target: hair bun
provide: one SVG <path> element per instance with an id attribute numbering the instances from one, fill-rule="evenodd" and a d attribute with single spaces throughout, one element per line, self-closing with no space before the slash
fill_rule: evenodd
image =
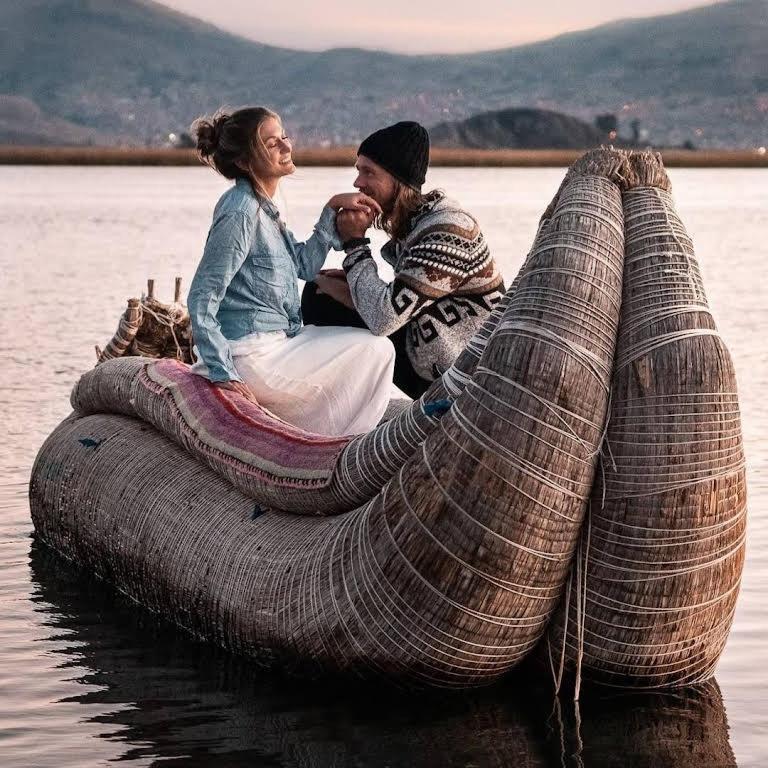
<path id="1" fill-rule="evenodd" d="M 197 150 L 201 157 L 206 158 L 211 157 L 218 147 L 223 127 L 230 116 L 228 113 L 219 112 L 212 119 L 204 118 L 200 118 L 193 123 L 192 129 L 195 134 L 197 143 Z"/>
<path id="2" fill-rule="evenodd" d="M 191 127 L 192 135 L 196 138 L 197 154 L 202 163 L 214 169 L 227 179 L 250 178 L 252 160 L 259 160 L 260 156 L 254 140 L 265 119 L 272 118 L 279 120 L 279 115 L 265 107 L 255 106 L 232 110 L 223 108 L 218 110 L 211 116 L 205 115 L 194 121 Z"/>

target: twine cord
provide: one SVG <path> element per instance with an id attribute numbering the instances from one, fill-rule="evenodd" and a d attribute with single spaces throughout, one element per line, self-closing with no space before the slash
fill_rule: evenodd
<path id="1" fill-rule="evenodd" d="M 583 668 L 610 685 L 611 678 L 651 688 L 700 681 L 711 675 L 729 632 L 740 583 L 745 541 L 744 463 L 738 404 L 732 371 L 707 304 L 692 244 L 675 212 L 670 193 L 654 188 L 639 188 L 624 194 L 626 245 L 624 299 L 614 372 L 611 412 L 601 463 L 600 485 L 582 534 L 572 576 L 577 588 L 568 599 L 576 613 L 566 620 L 563 644 L 575 662 L 577 697 Z M 665 372 L 670 363 L 677 365 L 682 382 Z M 715 364 L 705 367 L 705 354 L 712 354 Z"/>

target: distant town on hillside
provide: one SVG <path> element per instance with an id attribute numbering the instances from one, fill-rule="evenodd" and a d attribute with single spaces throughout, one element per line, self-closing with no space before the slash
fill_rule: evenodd
<path id="1" fill-rule="evenodd" d="M 768 144 L 768 0 L 733 0 L 666 16 L 623 21 L 529 45 L 475 54 L 410 56 L 355 49 L 309 52 L 267 46 L 222 32 L 217 28 L 144 0 L 47 0 L 43 3 L 0 0 L 0 144 L 35 144 L 159 146 L 183 142 L 193 118 L 221 107 L 263 102 L 279 111 L 300 146 L 352 146 L 373 129 L 400 119 L 415 119 L 430 127 L 436 146 L 488 147 L 586 147 L 607 140 L 636 145 L 754 148 Z"/>

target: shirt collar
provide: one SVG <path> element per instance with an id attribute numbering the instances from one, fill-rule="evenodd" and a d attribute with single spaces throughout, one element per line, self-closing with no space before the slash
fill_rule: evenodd
<path id="1" fill-rule="evenodd" d="M 240 177 L 236 179 L 236 187 L 257 200 L 262 210 L 274 220 L 280 221 L 280 212 L 272 199 L 268 197 L 256 194 L 249 179 Z"/>

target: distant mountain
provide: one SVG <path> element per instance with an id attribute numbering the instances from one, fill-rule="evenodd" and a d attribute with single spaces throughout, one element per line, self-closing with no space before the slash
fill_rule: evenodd
<path id="1" fill-rule="evenodd" d="M 0 95 L 0 143 L 11 144 L 52 145 L 96 145 L 109 143 L 114 137 L 105 135 L 94 129 L 73 123 L 58 117 L 47 115 L 36 105 L 25 97 Z"/>
<path id="2" fill-rule="evenodd" d="M 113 137 L 126 136 L 137 142 L 158 142 L 169 132 L 185 128 L 194 117 L 224 104 L 267 103 L 282 113 L 290 130 L 304 143 L 352 143 L 382 124 L 407 117 L 432 125 L 447 120 L 460 120 L 484 111 L 518 107 L 558 110 L 591 122 L 596 113 L 615 112 L 625 125 L 638 118 L 656 144 L 678 144 L 689 138 L 701 146 L 765 144 L 768 118 L 768 0 L 735 0 L 668 16 L 623 21 L 529 45 L 477 54 L 408 56 L 351 49 L 309 52 L 270 47 L 229 35 L 211 26 L 143 0 L 0 0 L 0 94 L 25 97 L 47 114 Z"/>
<path id="3" fill-rule="evenodd" d="M 609 137 L 595 127 L 580 120 L 555 111 L 532 109 L 507 109 L 479 114 L 465 120 L 444 122 L 430 128 L 429 132 L 432 145 L 439 147 L 486 149 L 519 148 L 551 148 L 574 149 L 594 147 L 606 142 Z"/>

